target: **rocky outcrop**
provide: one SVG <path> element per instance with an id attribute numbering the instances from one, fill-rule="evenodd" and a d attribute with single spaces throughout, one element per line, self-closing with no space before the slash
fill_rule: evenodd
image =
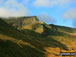
<path id="1" fill-rule="evenodd" d="M 25 26 L 37 23 L 38 20 L 36 16 L 30 16 L 28 17 L 13 17 L 6 19 L 4 19 L 7 23 L 13 26 L 18 29 L 24 29 L 25 27 Z"/>
<path id="2" fill-rule="evenodd" d="M 38 20 L 36 16 L 30 16 L 26 17 L 13 17 L 6 19 L 4 19 L 7 23 L 13 26 L 17 29 L 19 30 L 23 30 L 27 29 L 32 30 L 38 33 L 45 35 L 49 35 L 51 31 L 51 28 L 53 31 L 55 27 L 51 26 L 50 26 L 47 24 L 43 22 Z"/>

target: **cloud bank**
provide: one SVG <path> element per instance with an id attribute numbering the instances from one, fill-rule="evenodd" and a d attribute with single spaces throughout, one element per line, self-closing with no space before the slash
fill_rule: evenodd
<path id="1" fill-rule="evenodd" d="M 63 0 L 35 0 L 33 3 L 34 6 L 37 7 L 47 7 L 60 6 L 66 6 L 72 3 L 76 3 L 76 1 L 74 0 L 65 0 L 67 1 Z"/>
<path id="2" fill-rule="evenodd" d="M 76 8 L 72 8 L 64 12 L 63 17 L 65 19 L 76 19 Z"/>
<path id="3" fill-rule="evenodd" d="M 18 16 L 26 16 L 30 15 L 30 13 L 29 8 L 28 8 L 23 5 L 27 4 L 28 5 L 30 1 L 31 1 L 33 2 L 31 2 L 33 6 L 38 7 L 50 7 L 63 5 L 67 5 L 72 3 L 76 3 L 76 1 L 74 0 L 65 0 L 67 1 L 63 0 L 34 0 L 32 1 L 33 0 L 0 0 L 0 10 L 1 14 L 0 12 L 0 17 L 5 17 Z"/>
<path id="4" fill-rule="evenodd" d="M 72 27 L 76 28 L 76 8 L 72 8 L 64 12 L 63 16 L 62 14 L 63 19 L 65 19 L 69 20 L 69 19 L 73 20 L 72 23 Z"/>
<path id="5" fill-rule="evenodd" d="M 22 0 L 22 2 L 21 3 L 17 2 L 20 0 L 7 0 L 3 1 L 5 0 L 0 0 L 0 17 L 7 17 L 20 16 L 25 16 L 29 15 L 29 13 L 28 8 L 27 8 L 23 5 L 27 2 L 29 1 L 27 0 Z M 25 2 L 25 3 L 24 4 L 24 2 Z"/>

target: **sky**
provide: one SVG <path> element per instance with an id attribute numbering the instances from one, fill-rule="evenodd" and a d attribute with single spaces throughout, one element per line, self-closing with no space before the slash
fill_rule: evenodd
<path id="1" fill-rule="evenodd" d="M 0 17 L 7 17 L 5 18 L 9 17 L 13 17 L 26 16 L 37 16 L 37 17 L 39 20 L 44 22 L 48 24 L 53 24 L 63 26 L 71 27 L 76 28 L 76 0 L 0 0 Z"/>

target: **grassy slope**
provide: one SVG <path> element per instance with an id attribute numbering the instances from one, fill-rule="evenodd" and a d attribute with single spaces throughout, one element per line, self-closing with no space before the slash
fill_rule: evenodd
<path id="1" fill-rule="evenodd" d="M 11 40 L 5 42 L 7 42 L 11 41 L 12 38 L 14 40 L 11 42 L 17 42 L 14 44 L 19 46 L 14 49 L 17 49 L 18 47 L 22 48 L 23 46 L 23 50 L 21 49 L 15 50 L 17 51 L 15 52 L 19 51 L 18 52 L 21 52 L 17 54 L 20 54 L 21 53 L 21 56 L 26 57 L 47 57 L 51 56 L 54 57 L 58 55 L 59 55 L 60 49 L 64 50 L 65 49 L 69 49 L 71 52 L 73 48 L 74 50 L 72 51 L 75 51 L 76 47 L 75 48 L 76 42 L 76 35 L 75 37 L 76 33 L 75 35 L 76 29 L 65 27 L 53 25 L 48 26 L 50 25 L 44 24 L 40 24 L 40 27 L 41 25 L 45 28 L 44 29 L 43 35 L 40 34 L 30 30 L 26 30 L 26 29 L 21 32 L 9 25 L 4 22 L 5 21 L 0 20 L 0 31 L 2 39 L 1 37 L 1 39 L 5 40 L 6 37 L 6 40 L 9 39 Z M 12 49 L 11 48 L 8 52 L 12 52 L 10 50 L 14 50 Z M 37 25 L 39 25 L 38 23 L 36 26 L 36 28 L 38 28 Z M 16 57 L 18 56 L 20 55 L 16 55 Z M 9 45 L 11 44 L 6 43 Z M 24 54 L 25 52 L 26 56 Z M 13 41 L 16 40 L 18 41 Z M 46 32 L 46 36 L 45 34 Z M 28 48 L 27 46 L 28 44 Z M 18 50 L 22 50 L 20 51 Z M 33 53 L 32 51 L 33 49 Z M 12 57 L 12 55 L 10 56 Z M 27 44 L 24 44 L 25 43 Z M 7 46 L 6 47 L 7 49 Z M 28 50 L 25 50 L 26 49 Z"/>
<path id="2" fill-rule="evenodd" d="M 0 57 L 45 57 L 47 54 L 46 48 L 50 47 L 55 48 L 60 47 L 58 48 L 65 49 L 66 49 L 66 46 L 57 41 L 52 38 L 48 38 L 44 37 L 37 33 L 32 31 L 27 30 L 26 29 L 24 33 L 20 31 L 19 31 L 11 26 L 7 24 L 7 23 L 0 19 Z M 51 54 L 53 54 L 52 52 Z"/>
<path id="3" fill-rule="evenodd" d="M 47 37 L 47 38 L 43 38 L 42 39 L 40 38 L 41 41 L 40 41 L 40 44 L 41 42 L 44 42 L 45 45 L 47 43 L 47 45 L 50 45 L 44 48 L 47 51 L 47 57 L 52 56 L 52 57 L 57 57 L 57 55 L 59 55 L 59 52 L 60 52 L 60 48 L 62 51 L 66 51 L 66 50 L 61 49 L 60 47 L 63 47 L 62 45 L 59 45 L 60 47 L 57 47 L 58 46 L 58 44 L 56 44 L 57 42 L 56 41 L 57 41 L 65 45 L 68 50 L 68 51 L 72 52 L 73 51 L 73 52 L 76 51 L 76 46 L 75 45 L 76 45 L 76 36 L 75 36 L 76 34 L 75 35 L 71 35 L 75 33 L 76 29 L 73 29 L 73 28 L 68 28 L 68 27 L 60 27 L 60 26 L 56 26 L 55 24 L 54 26 L 50 26 L 46 24 L 43 24 L 44 27 L 46 28 L 45 28 L 43 33 L 46 33 L 46 35 L 45 34 L 43 34 L 43 37 Z M 36 33 L 35 34 L 31 34 L 33 31 L 29 33 L 29 31 L 26 30 L 23 31 L 25 35 L 28 32 L 31 36 L 34 36 Z M 54 45 L 52 48 L 51 45 Z M 56 40 L 56 41 L 53 41 L 53 40 Z M 54 26 L 56 26 L 56 28 Z M 54 46 L 56 46 L 55 48 Z M 64 33 L 67 32 L 67 33 Z M 53 40 L 50 39 L 53 39 Z M 71 32 L 71 31 L 73 31 Z M 38 37 L 38 36 L 37 36 Z M 37 38 L 36 38 L 37 39 Z M 55 44 L 55 45 L 54 44 Z"/>
<path id="4" fill-rule="evenodd" d="M 34 43 L 30 44 L 31 39 L 29 40 L 27 35 L 25 36 L 21 33 L 19 33 L 21 32 L 15 29 L 11 26 L 6 23 L 2 20 L 0 18 L 0 57 L 43 57 L 44 55 L 43 56 L 44 53 L 38 50 L 39 49 L 34 47 L 36 46 L 31 45 Z M 26 40 L 26 38 L 27 38 L 27 39 Z"/>
<path id="5" fill-rule="evenodd" d="M 76 51 L 76 29 L 75 28 L 64 27 L 64 26 L 50 25 L 51 27 L 54 27 L 52 29 L 55 29 L 55 34 L 48 37 L 53 37 L 55 40 L 57 40 L 63 44 L 66 45 L 69 51 Z M 60 34 L 58 32 L 60 32 Z M 57 34 L 56 33 L 57 33 Z M 56 35 L 55 35 L 56 34 Z"/>

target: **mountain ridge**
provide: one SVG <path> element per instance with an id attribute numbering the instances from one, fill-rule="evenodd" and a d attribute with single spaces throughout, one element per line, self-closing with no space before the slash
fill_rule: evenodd
<path id="1" fill-rule="evenodd" d="M 60 50 L 65 51 L 75 51 L 76 49 L 75 47 L 76 43 L 76 38 L 75 34 L 76 36 L 75 32 L 76 34 L 76 29 L 69 28 L 61 26 L 60 27 L 55 25 L 49 25 L 43 22 L 37 21 L 31 25 L 30 26 L 31 26 L 35 29 L 30 28 L 32 29 L 25 29 L 27 28 L 21 29 L 19 29 L 7 22 L 5 18 L 5 21 L 2 17 L 2 19 L 0 19 L 0 50 L 4 52 L 0 53 L 0 56 L 3 57 L 32 57 L 30 56 L 35 57 L 48 57 L 52 56 L 53 57 L 59 57 Z M 15 20 L 13 19 L 12 19 L 13 21 Z M 11 48 L 12 46 L 13 48 L 13 49 Z M 11 22 L 10 20 L 9 22 Z M 25 21 L 24 23 L 26 23 Z M 28 26 L 30 25 L 26 25 Z"/>

